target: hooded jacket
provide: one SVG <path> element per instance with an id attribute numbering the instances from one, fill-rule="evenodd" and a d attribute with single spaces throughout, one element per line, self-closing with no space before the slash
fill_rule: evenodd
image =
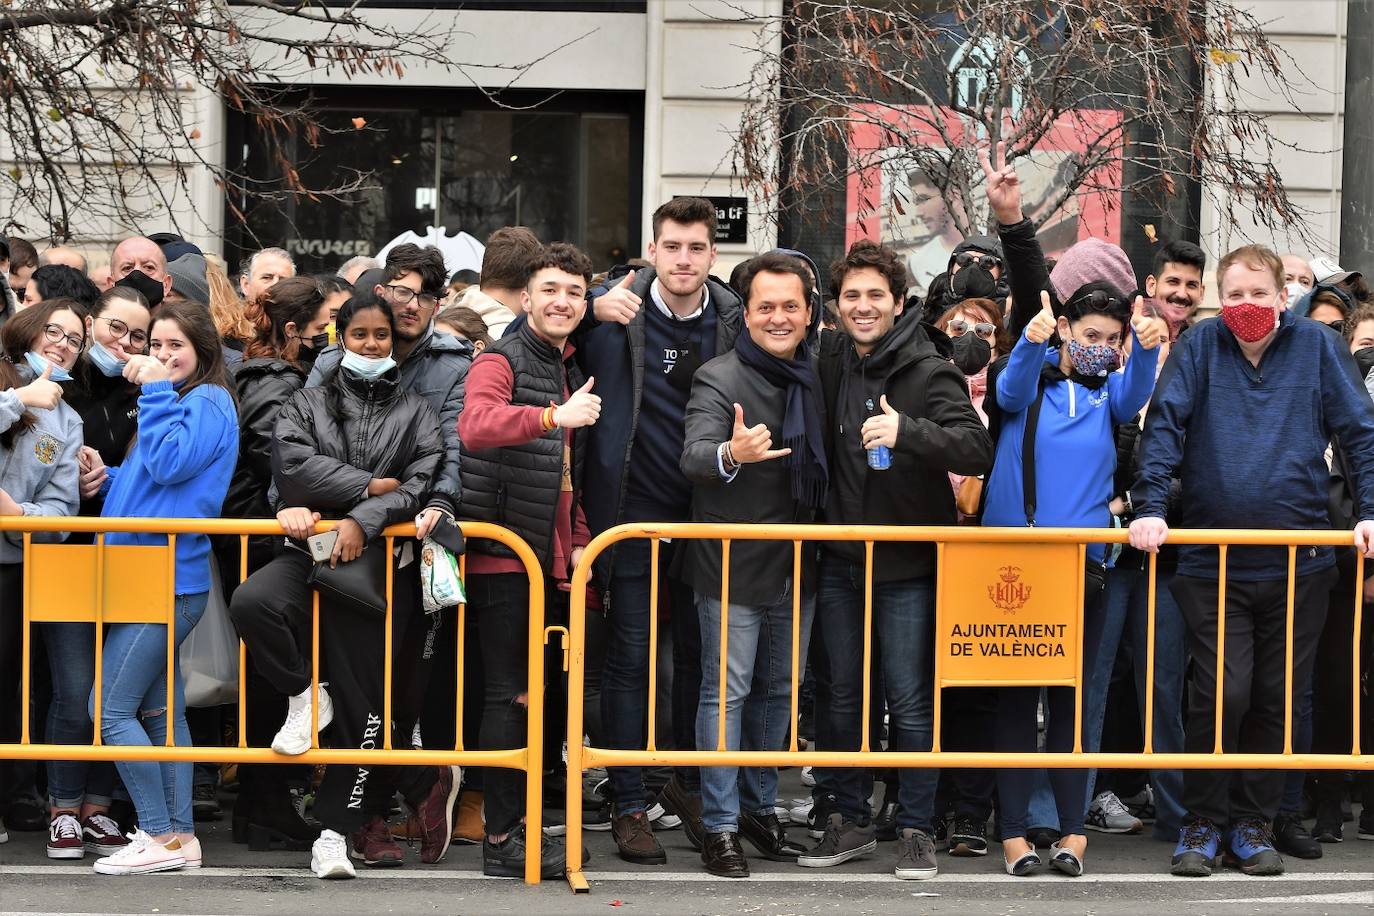
<path id="1" fill-rule="evenodd" d="M 307 507 L 327 518 L 352 518 L 370 541 L 378 536 L 384 527 L 412 519 L 425 505 L 444 451 L 437 414 L 418 393 L 402 389 L 396 369 L 369 383 L 344 371 L 334 373 L 327 385 L 299 390 L 281 408 L 272 445 L 271 471 L 280 507 Z M 367 496 L 367 488 L 372 478 L 397 478 L 400 488 L 379 496 Z"/>
<path id="2" fill-rule="evenodd" d="M 419 508 L 442 508 L 457 517 L 462 502 L 461 465 L 461 449 L 457 428 L 458 418 L 462 410 L 466 376 L 471 364 L 474 350 L 470 342 L 445 334 L 432 331 L 422 338 L 399 366 L 400 385 L 404 390 L 420 395 L 439 416 L 444 452 L 425 504 Z M 307 387 L 322 385 L 335 374 L 342 358 L 341 348 L 335 344 L 320 353 L 306 383 Z"/>
<path id="3" fill-rule="evenodd" d="M 1329 471 L 1324 454 L 1333 437 L 1338 440 L 1352 472 L 1356 520 L 1374 520 L 1374 408 L 1343 339 L 1317 322 L 1282 311 L 1277 332 L 1256 368 L 1245 356 L 1232 332 L 1217 318 L 1201 321 L 1178 340 L 1160 377 L 1149 411 L 1141 450 L 1140 471 L 1132 495 L 1138 517 L 1165 517 L 1172 471 L 1182 480 L 1180 522 L 1186 528 L 1326 529 L 1329 524 Z M 1228 552 L 1228 576 L 1244 581 L 1283 579 L 1288 575 L 1286 549 L 1232 547 Z M 1215 579 L 1218 571 L 1216 547 L 1180 546 L 1179 574 Z M 1332 547 L 1307 547 L 1297 551 L 1297 573 L 1302 576 L 1334 565 Z"/>
<path id="4" fill-rule="evenodd" d="M 957 520 L 948 472 L 978 476 L 992 467 L 993 443 L 971 402 L 963 375 L 937 349 L 923 324 L 911 319 L 898 322 L 867 357 L 860 357 L 850 336 L 840 333 L 823 336 L 818 369 L 826 406 L 825 445 L 832 483 L 824 516 L 827 523 L 877 525 L 954 525 Z M 932 575 L 936 569 L 934 544 L 917 542 L 875 543 L 874 581 L 886 582 Z M 860 433 L 863 422 L 879 412 L 881 395 L 902 415 L 889 471 L 870 471 Z M 864 545 L 859 542 L 824 543 L 824 554 L 859 564 L 864 561 Z"/>
<path id="5" fill-rule="evenodd" d="M 508 327 L 517 316 L 503 303 L 486 293 L 482 292 L 477 285 L 466 287 L 456 300 L 455 305 L 472 309 L 479 315 L 486 324 L 490 336 L 494 339 L 498 339 L 505 334 Z"/>
<path id="6" fill-rule="evenodd" d="M 225 515 L 237 518 L 256 518 L 270 515 L 272 511 L 267 495 L 272 479 L 271 470 L 272 446 L 276 423 L 282 407 L 305 384 L 306 374 L 304 370 L 276 357 L 245 360 L 234 375 L 238 397 L 240 432 L 238 461 L 224 505 Z"/>
<path id="7" fill-rule="evenodd" d="M 77 455 L 82 445 L 82 420 L 70 406 L 60 401 L 53 410 L 34 409 L 35 424 L 16 437 L 10 449 L 0 448 L 0 485 L 22 508 L 25 515 L 44 516 L 69 516 L 77 513 L 79 472 Z M 0 432 L 6 431 L 19 422 L 26 410 L 14 388 L 0 392 Z M 23 558 L 23 533 L 7 531 L 0 543 L 0 564 L 20 563 Z M 32 538 L 36 542 L 57 542 L 66 539 L 66 533 L 35 533 Z"/>

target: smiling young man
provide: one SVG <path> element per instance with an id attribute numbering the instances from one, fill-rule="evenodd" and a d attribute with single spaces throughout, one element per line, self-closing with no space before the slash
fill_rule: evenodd
<path id="1" fill-rule="evenodd" d="M 1183 330 L 1191 326 L 1205 293 L 1204 273 L 1206 268 L 1206 254 L 1200 247 L 1192 243 L 1180 240 L 1167 243 L 1155 254 L 1152 271 L 1145 281 L 1144 294 L 1153 300 L 1159 314 L 1169 325 L 1171 340 L 1176 340 Z"/>
<path id="2" fill-rule="evenodd" d="M 991 467 L 993 444 L 971 402 L 963 374 L 943 355 L 914 316 L 899 322 L 906 293 L 907 271 L 895 251 L 861 240 L 831 266 L 830 275 L 844 333 L 827 336 L 822 345 L 818 370 L 826 408 L 825 439 L 831 482 L 824 518 L 828 523 L 860 525 L 954 525 L 958 519 L 947 474 L 980 475 Z M 872 618 L 894 750 L 929 751 L 932 739 L 935 552 L 931 544 L 892 543 L 875 545 Z M 824 643 L 830 693 L 828 729 L 817 729 L 834 744 L 820 750 L 858 751 L 861 739 L 865 597 L 864 547 L 861 543 L 835 542 L 822 545 L 815 638 Z M 863 770 L 843 767 L 824 774 L 838 804 L 818 845 L 797 862 L 810 868 L 836 865 L 877 850 Z M 897 858 L 894 873 L 898 878 L 921 879 L 937 875 L 932 826 L 938 770 L 902 768 L 898 773 Z M 869 467 L 868 449 L 888 448 L 892 466 L 884 471 Z"/>
<path id="3" fill-rule="evenodd" d="M 1181 524 L 1189 529 L 1329 529 L 1327 448 L 1334 436 L 1352 472 L 1356 549 L 1374 556 L 1374 410 L 1347 346 L 1338 335 L 1287 310 L 1283 261 L 1268 248 L 1247 245 L 1224 256 L 1218 267 L 1221 319 L 1201 322 L 1179 341 L 1156 385 L 1145 427 L 1130 532 L 1131 547 L 1156 553 L 1170 531 L 1164 519 L 1174 472 L 1181 478 Z M 1221 748 L 1227 753 L 1280 753 L 1284 746 L 1286 687 L 1296 699 L 1306 693 L 1335 575 L 1333 548 L 1298 548 L 1294 581 L 1288 582 L 1288 552 L 1282 547 L 1231 547 L 1227 554 Z M 1219 852 L 1246 874 L 1277 874 L 1285 870 L 1271 830 L 1286 780 L 1283 770 L 1186 770 L 1183 779 L 1184 822 L 1171 864 L 1174 875 L 1203 876 L 1212 873 Z M 1172 590 L 1182 611 L 1194 664 L 1185 736 L 1187 752 L 1210 753 L 1214 746 L 1218 655 L 1218 548 L 1182 545 Z M 1292 647 L 1287 647 L 1287 596 L 1291 586 L 1294 605 Z M 1292 651 L 1292 679 L 1288 681 L 1286 651 Z"/>
<path id="4" fill-rule="evenodd" d="M 739 282 L 746 292 L 745 328 L 732 349 L 697 370 L 687 409 L 681 471 L 694 484 L 691 520 L 719 523 L 806 523 L 825 505 L 828 479 L 824 450 L 821 392 L 804 343 L 813 321 L 811 274 L 801 260 L 772 251 L 750 261 Z M 799 657 L 805 659 L 815 598 L 808 583 L 814 571 L 803 557 L 803 582 L 794 582 L 792 544 L 737 540 L 730 550 L 725 749 L 781 749 L 789 731 L 794 588 L 802 591 Z M 788 839 L 775 814 L 777 770 L 769 768 L 702 767 L 703 861 L 708 872 L 723 877 L 748 877 L 749 871 L 740 842 L 741 835 L 772 861 L 794 861 L 804 849 Z M 722 562 L 720 541 L 691 539 L 681 547 L 682 576 L 695 592 L 701 635 L 702 679 L 696 723 L 696 747 L 714 750 L 718 744 Z"/>
<path id="5" fill-rule="evenodd" d="M 682 522 L 690 518 L 691 484 L 678 467 L 683 447 L 685 417 L 693 376 L 703 363 L 733 348 L 742 325 L 739 296 L 708 273 L 716 260 L 714 205 L 699 197 L 676 198 L 658 208 L 653 217 L 654 240 L 647 249 L 653 267 L 633 271 L 592 301 L 596 322 L 578 336 L 578 361 L 584 372 L 597 378 L 604 401 L 603 419 L 588 432 L 586 486 L 588 523 L 593 535 L 625 522 Z M 646 717 L 649 674 L 650 550 L 646 540 L 630 540 L 617 545 L 596 571 L 607 595 L 607 643 L 600 712 L 607 747 L 624 749 L 646 748 Z M 660 544 L 660 580 L 664 588 L 673 646 L 672 739 L 677 748 L 693 749 L 701 667 L 700 639 L 692 590 L 670 574 L 682 542 Z M 621 858 L 636 864 L 658 864 L 667 860 L 644 812 L 651 802 L 639 767 L 610 767 L 613 835 Z M 696 767 L 679 767 L 662 793 L 663 805 L 682 819 L 689 841 L 699 848 L 702 839 L 699 780 Z"/>
<path id="6" fill-rule="evenodd" d="M 544 247 L 530 263 L 522 304 L 527 319 L 482 352 L 469 375 L 467 404 L 460 419 L 465 481 L 464 518 L 494 523 L 512 530 L 534 549 L 547 579 L 545 595 L 565 602 L 568 581 L 590 537 L 579 502 L 586 428 L 595 424 L 601 412 L 601 399 L 592 392 L 595 379 L 583 379 L 568 341 L 587 309 L 585 295 L 592 271 L 590 260 L 572 244 L 554 243 Z M 522 747 L 526 739 L 528 670 L 529 584 L 522 562 L 507 548 L 493 541 L 469 541 L 468 604 L 480 617 L 480 648 L 486 685 L 479 745 L 483 750 Z M 527 838 L 522 820 L 525 776 L 517 771 L 496 768 L 484 770 L 486 833 L 482 850 L 486 876 L 523 877 Z M 563 849 L 542 835 L 542 876 L 557 877 L 565 869 Z"/>

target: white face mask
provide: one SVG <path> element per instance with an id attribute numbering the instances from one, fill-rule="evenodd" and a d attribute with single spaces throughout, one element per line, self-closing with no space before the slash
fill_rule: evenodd
<path id="1" fill-rule="evenodd" d="M 1294 307 L 1300 298 L 1308 293 L 1311 289 L 1296 281 L 1293 281 L 1285 285 L 1288 295 L 1285 309 L 1290 309 Z"/>
<path id="2" fill-rule="evenodd" d="M 390 355 L 378 358 L 367 357 L 345 348 L 341 362 L 341 366 L 355 376 L 361 379 L 370 381 L 378 379 L 397 365 Z"/>

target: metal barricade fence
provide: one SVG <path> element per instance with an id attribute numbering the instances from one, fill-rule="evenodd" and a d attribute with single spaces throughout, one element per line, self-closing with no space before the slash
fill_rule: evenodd
<path id="1" fill-rule="evenodd" d="M 1007 768 L 1285 769 L 1374 770 L 1374 755 L 1361 753 L 1360 643 L 1365 561 L 1356 560 L 1352 654 L 1352 742 L 1350 755 L 1293 753 L 1293 691 L 1286 688 L 1283 751 L 1271 754 L 1223 752 L 1222 740 L 1224 664 L 1217 664 L 1215 743 L 1211 753 L 1158 753 L 1153 750 L 1156 589 L 1158 554 L 1148 558 L 1144 746 L 1141 753 L 1084 753 L 1082 749 L 1082 648 L 1085 563 L 1088 544 L 1125 544 L 1127 531 L 1093 529 L 642 523 L 617 526 L 596 537 L 584 551 L 572 581 L 568 722 L 567 879 L 575 893 L 590 889 L 582 869 L 582 772 L 593 767 L 658 766 L 984 767 Z M 731 541 L 790 542 L 793 550 L 793 581 L 800 581 L 804 549 L 819 542 L 864 542 L 864 617 L 862 685 L 869 685 L 872 665 L 874 544 L 890 542 L 930 542 L 937 554 L 932 750 L 917 752 L 870 750 L 870 688 L 863 688 L 860 751 L 797 750 L 799 680 L 806 659 L 800 658 L 801 590 L 792 588 L 791 738 L 785 750 L 725 750 Z M 660 542 L 672 539 L 720 539 L 722 556 L 718 731 L 715 750 L 668 750 L 657 747 L 656 722 Z M 584 746 L 584 687 L 586 656 L 586 586 L 597 558 L 617 542 L 631 539 L 650 539 L 649 636 L 647 686 L 647 743 L 642 751 Z M 952 752 L 940 749 L 942 687 L 1064 686 L 1075 690 L 1074 750 L 1067 753 Z M 1285 684 L 1292 685 L 1295 572 L 1299 547 L 1353 547 L 1350 531 L 1170 530 L 1168 545 L 1216 545 L 1219 551 L 1217 657 L 1224 660 L 1228 546 L 1287 547 L 1288 567 Z M 997 620 L 1031 608 L 1036 620 L 1010 627 L 1028 642 L 987 642 L 1008 627 Z"/>
<path id="2" fill-rule="evenodd" d="M 246 649 L 239 641 L 238 747 L 176 746 L 173 729 L 168 726 L 165 746 L 112 746 L 101 741 L 104 626 L 117 623 L 168 624 L 167 670 L 171 672 L 176 651 L 174 583 L 176 536 L 190 534 L 238 536 L 240 552 L 239 581 L 247 578 L 248 536 L 284 534 L 276 521 L 200 519 L 43 517 L 0 517 L 0 534 L 21 532 L 24 558 L 22 608 L 21 731 L 19 744 L 0 744 L 0 759 L 67 760 L 138 760 L 216 763 L 271 763 L 468 766 L 518 769 L 526 773 L 526 822 L 533 837 L 541 832 L 544 689 L 544 574 L 531 548 L 513 532 L 488 523 L 460 522 L 465 538 L 496 541 L 511 549 L 522 563 L 529 581 L 528 730 L 524 748 L 484 751 L 463 748 L 463 666 L 467 605 L 458 608 L 455 749 L 392 749 L 392 728 L 384 728 L 381 748 L 319 748 L 318 704 L 312 704 L 312 748 L 299 756 L 281 756 L 271 749 L 247 746 Z M 93 740 L 90 746 L 34 743 L 31 739 L 30 705 L 32 625 L 42 623 L 89 623 L 95 626 Z M 383 667 L 384 679 L 383 722 L 392 723 L 392 563 L 388 563 Z M 318 695 L 320 662 L 320 601 L 314 592 L 311 617 L 312 695 Z M 167 545 L 107 545 L 105 535 L 114 532 L 167 536 Z M 35 543 L 32 535 L 59 532 L 94 534 L 94 544 Z M 529 842 L 524 880 L 532 884 L 540 881 L 540 843 Z M 393 554 L 395 538 L 415 537 L 414 524 L 392 526 L 383 532 L 388 557 Z M 174 708 L 174 680 L 168 677 L 167 710 Z M 331 521 L 317 524 L 317 533 L 334 528 Z M 406 571 L 418 576 L 418 562 Z"/>

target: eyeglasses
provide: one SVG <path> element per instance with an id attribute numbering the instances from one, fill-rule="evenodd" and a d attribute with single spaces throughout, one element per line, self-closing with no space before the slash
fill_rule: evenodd
<path id="1" fill-rule="evenodd" d="M 986 340 L 990 340 L 994 337 L 996 329 L 994 324 L 987 322 L 971 323 L 962 319 L 954 319 L 947 323 L 947 331 L 950 337 L 960 337 L 972 329 L 975 335 Z"/>
<path id="2" fill-rule="evenodd" d="M 417 292 L 405 286 L 388 284 L 384 287 L 390 291 L 397 305 L 406 305 L 417 298 L 421 308 L 430 309 L 435 308 L 439 301 L 437 296 L 431 293 Z"/>
<path id="3" fill-rule="evenodd" d="M 80 351 L 84 344 L 84 336 L 79 336 L 67 334 L 62 327 L 55 324 L 46 324 L 43 329 L 43 334 L 47 341 L 54 343 L 65 340 L 71 350 Z"/>
<path id="4" fill-rule="evenodd" d="M 148 338 L 145 331 L 132 329 L 121 320 L 96 315 L 97 320 L 105 321 L 108 325 L 109 331 L 115 340 L 120 340 L 127 337 L 133 347 L 141 349 L 146 345 Z"/>
<path id="5" fill-rule="evenodd" d="M 995 268 L 1000 268 L 1002 264 L 1001 260 L 994 255 L 966 251 L 958 253 L 955 257 L 955 264 L 962 268 L 974 263 L 985 270 L 990 271 Z"/>

